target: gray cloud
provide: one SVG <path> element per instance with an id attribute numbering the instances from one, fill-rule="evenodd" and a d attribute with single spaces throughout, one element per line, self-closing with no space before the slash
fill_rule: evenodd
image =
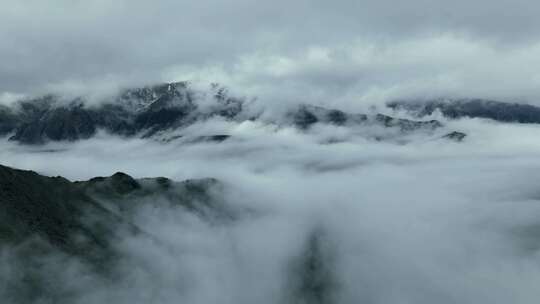
<path id="1" fill-rule="evenodd" d="M 419 303 L 537 303 L 540 277 L 536 268 L 538 261 L 538 179 L 540 164 L 537 157 L 540 147 L 537 140 L 539 126 L 504 124 L 474 119 L 446 121 L 448 128 L 461 130 L 470 134 L 463 143 L 455 143 L 417 134 L 408 145 L 366 139 L 365 134 L 335 126 L 319 126 L 306 133 L 294 129 L 255 122 L 238 123 L 210 120 L 185 131 L 192 135 L 217 129 L 232 134 L 233 138 L 220 144 L 206 143 L 186 145 L 164 144 L 148 139 L 125 140 L 103 134 L 91 140 L 72 143 L 55 143 L 39 148 L 21 146 L 6 140 L 1 142 L 0 157 L 5 164 L 37 171 L 49 175 L 63 175 L 75 180 L 122 171 L 138 176 L 167 176 L 178 180 L 208 176 L 217 177 L 225 183 L 223 199 L 229 204 L 256 211 L 227 224 L 209 223 L 194 215 L 167 206 L 142 208 L 134 217 L 134 222 L 169 247 L 164 248 L 143 237 L 127 237 L 118 245 L 125 256 L 119 266 L 122 280 L 105 281 L 86 272 L 76 263 L 65 271 L 65 262 L 56 258 L 47 260 L 46 274 L 58 272 L 49 282 L 59 282 L 68 294 L 75 295 L 74 303 L 147 303 L 176 303 L 179 299 L 192 303 L 275 303 L 297 294 L 302 285 L 293 269 L 301 269 L 306 250 L 315 246 L 324 260 L 324 283 L 333 288 L 331 298 L 337 303 L 400 303 L 404 301 Z M 0 254 L 0 276 L 13 279 L 9 250 Z M 340 135 L 347 140 L 334 144 L 326 144 L 329 135 Z M 318 245 L 309 245 L 314 231 L 322 231 Z M 39 151 L 57 149 L 55 153 Z"/>
<path id="2" fill-rule="evenodd" d="M 255 211 L 230 223 L 216 225 L 180 209 L 143 207 L 134 214 L 134 222 L 168 247 L 162 247 L 144 237 L 126 236 L 118 246 L 125 259 L 116 266 L 122 280 L 105 281 L 77 262 L 62 256 L 47 257 L 35 270 L 79 303 L 178 303 L 285 303 L 302 289 L 302 263 L 313 250 L 324 258 L 323 278 L 334 303 L 536 303 L 538 299 L 538 232 L 539 126 L 505 124 L 476 119 L 447 120 L 435 114 L 446 126 L 432 134 L 412 134 L 399 140 L 377 141 L 369 139 L 382 134 L 392 136 L 391 131 L 368 127 L 356 128 L 316 125 L 306 131 L 269 123 L 265 120 L 237 122 L 213 119 L 195 124 L 181 131 L 192 136 L 229 133 L 233 137 L 221 143 L 165 144 L 149 139 L 122 139 L 102 133 L 89 140 L 29 147 L 0 138 L 2 164 L 78 180 L 123 171 L 136 177 L 164 176 L 177 180 L 214 176 L 226 184 L 222 199 L 228 204 Z M 50 91 L 98 95 L 125 86 L 160 81 L 190 80 L 204 88 L 214 80 L 229 86 L 232 95 L 258 97 L 258 101 L 279 112 L 283 104 L 307 102 L 358 111 L 394 98 L 452 96 L 490 98 L 532 102 L 540 101 L 540 33 L 539 4 L 531 0 L 467 1 L 282 1 L 266 2 L 242 0 L 182 1 L 28 1 L 0 0 L 0 104 L 9 104 L 24 94 L 38 94 Z M 12 292 L 10 282 L 17 282 L 17 248 L 0 248 L 0 298 Z M 468 135 L 462 144 L 439 139 L 450 130 L 464 131 Z"/>
<path id="3" fill-rule="evenodd" d="M 332 102 L 350 106 L 401 95 L 462 95 L 532 101 L 538 97 L 538 62 L 535 58 L 538 48 L 540 22 L 537 17 L 540 7 L 535 1 L 454 1 L 450 2 L 417 0 L 397 3 L 393 1 L 304 1 L 263 3 L 252 1 L 160 1 L 151 3 L 140 1 L 49 2 L 37 1 L 26 2 L 3 0 L 0 15 L 0 91 L 15 93 L 36 93 L 54 90 L 94 91 L 99 89 L 166 80 L 188 80 L 197 76 L 207 82 L 218 80 L 259 97 L 267 103 L 293 101 L 303 96 L 316 102 Z"/>

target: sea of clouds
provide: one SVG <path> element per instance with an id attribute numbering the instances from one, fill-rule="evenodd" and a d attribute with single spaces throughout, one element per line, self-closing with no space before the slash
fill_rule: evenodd
<path id="1" fill-rule="evenodd" d="M 76 262 L 65 263 L 57 256 L 41 264 L 50 277 L 51 286 L 62 286 L 62 293 L 72 295 L 71 303 L 422 303 L 536 303 L 540 295 L 540 220 L 540 125 L 503 124 L 479 119 L 463 119 L 445 122 L 446 129 L 464 131 L 469 136 L 461 143 L 439 138 L 439 134 L 409 135 L 406 140 L 377 141 L 358 128 L 316 125 L 306 132 L 286 126 L 250 121 L 240 123 L 217 120 L 202 122 L 183 131 L 191 136 L 219 132 L 233 136 L 222 143 L 205 142 L 191 143 L 179 139 L 168 143 L 155 139 L 126 139 L 101 133 L 93 139 L 69 143 L 52 143 L 36 148 L 1 139 L 0 159 L 3 165 L 32 170 L 51 176 L 61 175 L 72 180 L 85 180 L 95 176 L 108 176 L 120 170 L 137 178 L 163 176 L 176 180 L 212 177 L 224 183 L 218 195 L 228 205 L 247 211 L 230 221 L 209 221 L 195 214 L 165 204 L 159 208 L 141 207 L 134 216 L 133 222 L 156 239 L 126 235 L 117 246 L 124 257 L 117 267 L 117 279 L 110 281 L 101 279 Z M 17 280 L 17 269 L 10 263 L 13 252 L 5 249 L 0 256 L 1 279 Z M 306 283 L 321 294 L 305 292 Z M 306 275 L 316 276 L 316 282 L 305 279 Z M 43 298 L 40 303 L 52 303 L 50 299 Z M 0 294 L 7 287 L 0 283 Z"/>

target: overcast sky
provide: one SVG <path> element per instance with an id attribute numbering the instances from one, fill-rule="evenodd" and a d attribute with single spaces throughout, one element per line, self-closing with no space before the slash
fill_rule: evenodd
<path id="1" fill-rule="evenodd" d="M 144 1 L 0 0 L 0 97 L 7 98 L 13 94 L 34 94 L 49 91 L 92 91 L 160 81 L 186 80 L 223 83 L 244 94 L 258 96 L 268 102 L 287 102 L 293 100 L 305 102 L 338 104 L 348 107 L 395 98 L 444 96 L 455 97 L 480 97 L 533 102 L 540 99 L 540 4 L 533 0 L 466 0 L 445 1 L 423 0 L 397 1 L 382 0 L 304 1 L 259 1 L 237 0 L 178 1 L 174 0 Z"/>

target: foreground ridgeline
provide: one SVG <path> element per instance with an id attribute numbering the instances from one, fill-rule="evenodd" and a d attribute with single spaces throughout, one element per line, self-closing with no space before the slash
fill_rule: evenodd
<path id="1" fill-rule="evenodd" d="M 41 144 L 51 141 L 73 141 L 92 138 L 99 130 L 118 136 L 147 138 L 154 137 L 172 132 L 179 132 L 195 123 L 207 121 L 213 117 L 235 122 L 250 120 L 296 127 L 300 130 L 307 130 L 316 124 L 323 124 L 356 128 L 376 127 L 395 131 L 399 134 L 408 134 L 418 130 L 431 131 L 443 127 L 442 123 L 436 120 L 421 120 L 425 117 L 438 112 L 450 119 L 466 117 L 486 118 L 504 122 L 533 123 L 540 123 L 540 108 L 531 105 L 507 103 L 477 99 L 412 101 L 396 101 L 388 104 L 389 109 L 407 112 L 418 120 L 398 118 L 378 113 L 356 114 L 310 105 L 293 106 L 280 117 L 271 117 L 262 114 L 265 110 L 255 107 L 244 99 L 231 96 L 226 89 L 215 85 L 208 91 L 199 91 L 192 89 L 187 82 L 177 82 L 139 88 L 126 89 L 115 95 L 96 102 L 88 102 L 83 97 L 68 99 L 53 95 L 21 100 L 8 107 L 0 105 L 0 136 L 9 136 L 9 139 L 24 144 Z M 228 138 L 229 134 L 217 133 L 196 137 L 190 141 L 211 141 L 220 142 Z M 188 139 L 190 134 L 175 134 L 172 138 L 165 136 L 164 142 L 186 136 Z M 443 138 L 460 141 L 466 136 L 455 134 L 451 136 L 443 136 Z M 445 130 L 450 134 L 456 130 Z"/>
<path id="2" fill-rule="evenodd" d="M 234 217 L 234 210 L 221 204 L 219 197 L 214 198 L 212 193 L 219 193 L 221 186 L 216 179 L 187 180 L 182 182 L 175 182 L 166 178 L 153 178 L 135 179 L 123 173 L 117 173 L 108 177 L 97 177 L 87 181 L 72 182 L 62 177 L 47 177 L 32 171 L 19 170 L 0 165 L 0 248 L 4 249 L 11 248 L 10 253 L 12 266 L 17 268 L 17 280 L 6 281 L 2 295 L 14 303 L 29 303 L 44 298 L 51 299 L 52 303 L 74 303 L 69 300 L 70 293 L 62 290 L 69 287 L 55 284 L 54 276 L 63 273 L 64 269 L 55 264 L 79 265 L 88 274 L 108 278 L 114 275 L 114 268 L 126 254 L 119 251 L 117 244 L 123 239 L 132 237 L 145 238 L 159 245 L 153 236 L 133 223 L 133 217 L 138 209 L 146 206 L 150 208 L 178 208 L 197 215 L 203 221 L 231 221 Z M 42 261 L 47 261 L 46 266 L 53 269 L 45 269 Z"/>
<path id="3" fill-rule="evenodd" d="M 131 223 L 132 212 L 142 204 L 153 204 L 161 200 L 155 198 L 163 198 L 168 203 L 196 213 L 204 217 L 232 218 L 230 211 L 223 206 L 215 203 L 220 200 L 211 198 L 211 190 L 219 191 L 220 183 L 214 179 L 202 179 L 177 182 L 162 177 L 137 179 L 120 172 L 108 177 L 98 177 L 85 181 L 72 182 L 62 177 L 47 177 L 32 171 L 19 170 L 0 165 L 0 244 L 10 243 L 14 244 L 23 243 L 31 239 L 40 240 L 66 253 L 85 257 L 97 261 L 110 256 L 111 244 L 119 228 L 131 233 L 141 233 L 140 229 Z"/>
<path id="4" fill-rule="evenodd" d="M 0 165 L 0 247 L 3 260 L 1 278 L 10 277 L 2 285 L 1 296 L 9 303 L 42 303 L 44 298 L 49 303 L 75 303 L 81 294 L 93 292 L 92 288 L 84 286 L 83 291 L 77 289 L 77 285 L 66 284 L 66 276 L 75 271 L 78 280 L 90 279 L 101 284 L 129 284 L 133 276 L 148 271 L 147 266 L 125 245 L 131 241 L 149 246 L 158 252 L 168 252 L 174 244 L 163 242 L 154 231 L 148 231 L 137 225 L 137 217 L 160 210 L 175 214 L 180 225 L 182 219 L 181 214 L 188 214 L 211 227 L 222 227 L 255 215 L 254 210 L 232 206 L 223 199 L 224 184 L 212 178 L 176 182 L 163 177 L 135 179 L 127 174 L 119 172 L 107 177 L 96 177 L 86 181 L 72 182 L 62 177 L 47 177 L 32 171 L 20 170 Z M 332 251 L 323 230 L 314 229 L 288 266 L 285 299 L 301 299 L 309 303 L 331 303 L 338 289 L 333 270 Z M 16 273 L 10 273 L 8 268 L 16 269 Z M 190 230 L 180 231 L 188 236 Z M 189 252 L 189 247 L 182 250 Z"/>
<path id="5" fill-rule="evenodd" d="M 243 100 L 228 97 L 225 89 L 216 88 L 212 91 L 214 103 L 206 109 L 200 109 L 196 104 L 195 99 L 202 98 L 189 89 L 186 83 L 181 82 L 141 88 L 124 90 L 116 96 L 91 104 L 81 98 L 77 98 L 69 100 L 56 96 L 51 95 L 29 100 L 21 100 L 11 107 L 0 108 L 0 134 L 15 134 L 9 139 L 28 144 L 39 144 L 48 141 L 73 141 L 92 137 L 100 129 L 116 135 L 149 137 L 161 130 L 172 129 L 188 125 L 200 119 L 204 119 L 216 114 L 233 120 L 242 110 Z"/>

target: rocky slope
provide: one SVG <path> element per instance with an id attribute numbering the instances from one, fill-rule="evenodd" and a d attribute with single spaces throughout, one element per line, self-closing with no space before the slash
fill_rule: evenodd
<path id="1" fill-rule="evenodd" d="M 485 118 L 503 122 L 524 123 L 540 123 L 540 107 L 527 104 L 508 103 L 490 100 L 478 99 L 466 99 L 450 100 L 439 100 L 413 101 L 400 101 L 392 102 L 388 104 L 390 108 L 405 110 L 419 118 L 433 114 L 435 111 L 439 111 L 445 116 L 451 118 L 460 118 L 465 117 L 476 118 Z"/>
<path id="2" fill-rule="evenodd" d="M 85 181 L 72 182 L 62 177 L 46 177 L 31 171 L 19 170 L 0 165 L 0 246 L 11 245 L 37 246 L 61 252 L 67 255 L 81 258 L 99 268 L 115 257 L 114 244 L 119 234 L 126 235 L 146 233 L 132 224 L 131 216 L 142 204 L 169 204 L 165 207 L 178 207 L 197 214 L 207 219 L 230 219 L 234 217 L 233 211 L 220 204 L 220 198 L 213 199 L 212 192 L 220 190 L 220 183 L 213 179 L 188 180 L 181 182 L 175 182 L 165 178 L 153 178 L 135 179 L 123 173 L 117 173 L 109 177 L 98 177 Z"/>
<path id="3" fill-rule="evenodd" d="M 99 130 L 122 136 L 150 137 L 162 131 L 180 130 L 196 122 L 217 116 L 229 120 L 239 121 L 260 119 L 259 114 L 245 112 L 245 99 L 229 96 L 226 89 L 215 86 L 208 92 L 201 94 L 191 89 L 187 83 L 179 82 L 139 88 L 128 89 L 98 104 L 90 105 L 82 98 L 67 100 L 52 95 L 20 101 L 13 106 L 0 108 L 0 136 L 11 134 L 10 139 L 25 144 L 40 144 L 50 141 L 72 141 L 91 138 Z M 374 125 L 386 128 L 395 128 L 405 133 L 420 129 L 435 129 L 442 125 L 436 121 L 416 121 L 395 118 L 381 114 L 350 114 L 338 110 L 306 105 L 290 109 L 284 117 L 277 117 L 273 123 L 284 123 L 293 125 L 304 130 L 317 123 L 340 125 L 370 126 Z M 210 137 L 217 134 L 206 134 Z"/>
<path id="4" fill-rule="evenodd" d="M 117 173 L 108 177 L 98 177 L 85 181 L 72 182 L 62 177 L 46 177 L 32 171 L 19 170 L 0 165 L 0 257 L 0 293 L 4 300 L 14 303 L 36 303 L 47 299 L 52 303 L 71 303 L 71 290 L 61 278 L 57 280 L 54 276 L 63 276 L 71 270 L 61 267 L 77 267 L 81 273 L 108 280 L 120 275 L 115 270 L 119 262 L 127 257 L 115 245 L 124 238 L 132 236 L 154 240 L 154 246 L 161 246 L 152 235 L 133 224 L 132 217 L 138 207 L 149 204 L 158 207 L 177 208 L 193 213 L 205 221 L 227 221 L 234 218 L 236 212 L 222 204 L 219 195 L 214 198 L 213 193 L 220 191 L 221 184 L 213 179 L 188 180 L 177 182 L 164 178 L 153 178 L 135 179 L 123 173 Z M 15 273 L 9 271 L 13 267 Z"/>
<path id="5" fill-rule="evenodd" d="M 30 99 L 21 100 L 10 107 L 0 105 L 0 136 L 10 136 L 11 140 L 24 144 L 41 144 L 51 141 L 73 141 L 91 138 L 100 130 L 116 135 L 130 137 L 152 137 L 161 132 L 172 131 L 180 131 L 196 122 L 205 120 L 216 116 L 228 120 L 238 121 L 262 119 L 259 113 L 247 110 L 245 99 L 231 96 L 226 89 L 215 85 L 207 92 L 194 91 L 186 82 L 176 82 L 138 88 L 126 89 L 115 95 L 95 104 L 89 103 L 82 97 L 69 99 L 51 95 Z M 403 119 L 381 114 L 356 114 L 309 105 L 303 105 L 290 108 L 283 117 L 275 117 L 273 121 L 267 117 L 265 123 L 288 124 L 305 131 L 315 124 L 329 124 L 343 126 L 372 126 L 395 129 L 404 134 L 420 130 L 434 130 L 443 126 L 437 120 L 421 120 L 437 111 L 450 118 L 473 117 L 486 118 L 506 122 L 529 123 L 540 123 L 540 107 L 523 104 L 515 104 L 479 99 L 447 100 L 439 99 L 419 101 L 412 100 L 392 102 L 387 105 L 393 109 L 404 110 L 415 116 L 418 120 Z M 207 140 L 212 140 L 216 135 L 219 142 L 226 133 L 205 134 Z"/>
<path id="6" fill-rule="evenodd" d="M 409 132 L 422 129 L 432 130 L 443 126 L 441 123 L 435 120 L 422 121 L 418 121 L 396 118 L 387 115 L 379 114 L 370 115 L 362 114 L 354 114 L 346 113 L 342 111 L 334 109 L 328 109 L 321 107 L 304 105 L 288 113 L 288 117 L 292 118 L 292 123 L 296 126 L 302 129 L 306 129 L 314 124 L 319 123 L 338 125 L 376 125 L 388 128 L 396 128 L 403 132 Z"/>
<path id="7" fill-rule="evenodd" d="M 108 177 L 98 177 L 85 181 L 72 182 L 62 177 L 47 177 L 32 171 L 20 170 L 0 165 L 0 297 L 7 303 L 74 303 L 77 298 L 76 290 L 66 282 L 66 277 L 72 271 L 77 271 L 78 280 L 84 280 L 83 276 L 104 282 L 120 280 L 124 274 L 118 268 L 129 256 L 115 245 L 125 238 L 134 237 L 147 239 L 155 246 L 165 247 L 150 232 L 144 231 L 132 223 L 132 218 L 137 209 L 145 205 L 152 205 L 156 208 L 177 208 L 194 214 L 204 221 L 229 221 L 234 218 L 236 210 L 226 207 L 217 194 L 221 189 L 221 184 L 215 179 L 188 180 L 177 182 L 164 178 L 151 178 L 135 179 L 128 175 L 120 172 Z"/>
<path id="8" fill-rule="evenodd" d="M 109 133 L 126 136 L 150 136 L 160 130 L 176 128 L 187 125 L 198 119 L 214 115 L 232 118 L 239 114 L 242 108 L 242 100 L 228 97 L 223 90 L 217 90 L 213 97 L 215 101 L 214 106 L 203 111 L 197 108 L 192 91 L 188 89 L 186 83 L 172 83 L 148 87 L 125 90 L 118 95 L 95 105 L 89 105 L 81 98 L 66 100 L 56 96 L 46 96 L 38 98 L 20 101 L 10 108 L 4 107 L 0 109 L 0 134 L 14 134 L 10 139 L 27 144 L 39 144 L 48 141 L 71 141 L 90 138 L 101 128 Z"/>

